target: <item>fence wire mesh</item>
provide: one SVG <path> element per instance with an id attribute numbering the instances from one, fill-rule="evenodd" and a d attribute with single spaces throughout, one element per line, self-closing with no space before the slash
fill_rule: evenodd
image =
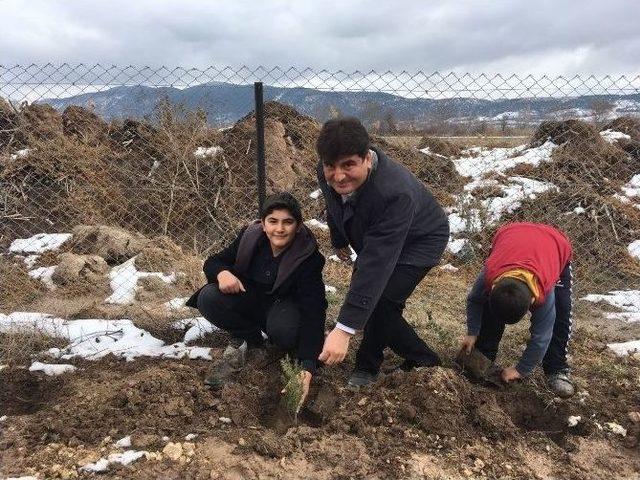
<path id="1" fill-rule="evenodd" d="M 404 164 L 431 189 L 450 215 L 452 238 L 443 263 L 478 269 L 497 225 L 509 221 L 536 221 L 556 225 L 568 234 L 574 245 L 579 289 L 585 293 L 638 287 L 640 275 L 640 77 L 549 77 L 391 72 L 336 72 L 289 68 L 161 68 L 63 64 L 59 65 L 0 66 L 0 109 L 1 273 L 5 279 L 0 296 L 3 312 L 39 307 L 66 316 L 122 314 L 106 307 L 137 308 L 154 318 L 183 308 L 184 297 L 202 284 L 201 258 L 230 242 L 240 227 L 255 218 L 257 205 L 256 152 L 253 82 L 264 81 L 267 191 L 289 190 L 297 196 L 328 253 L 323 203 L 316 193 L 314 144 L 322 121 L 348 115 L 358 116 L 373 135 L 374 143 L 395 160 Z"/>

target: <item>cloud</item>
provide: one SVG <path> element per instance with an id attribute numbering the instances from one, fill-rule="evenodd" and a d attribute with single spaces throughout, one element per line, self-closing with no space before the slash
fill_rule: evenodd
<path id="1" fill-rule="evenodd" d="M 640 34 L 635 24 L 640 14 L 640 1 L 622 0 L 570 2 L 517 0 L 488 1 L 454 0 L 380 2 L 376 0 L 353 0 L 348 2 L 273 0 L 168 1 L 156 0 L 97 0 L 90 2 L 75 0 L 6 0 L 0 2 L 0 16 L 3 20 L 3 34 L 0 38 L 0 60 L 4 65 L 14 64 L 75 62 L 127 65 L 175 66 L 240 65 L 291 66 L 347 70 L 385 70 L 524 73 L 528 72 L 552 75 L 637 73 L 640 62 Z"/>

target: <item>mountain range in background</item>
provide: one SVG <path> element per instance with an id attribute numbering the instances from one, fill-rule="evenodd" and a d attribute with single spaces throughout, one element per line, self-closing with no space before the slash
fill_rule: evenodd
<path id="1" fill-rule="evenodd" d="M 382 92 L 326 91 L 308 88 L 291 88 L 264 86 L 264 101 L 272 100 L 292 106 L 302 113 L 322 121 L 335 116 L 357 116 L 367 124 L 385 121 L 392 121 L 399 126 L 420 128 L 438 123 L 467 124 L 482 122 L 498 125 L 533 125 L 543 120 L 575 118 L 605 120 L 625 115 L 640 116 L 640 93 L 625 95 L 587 95 L 561 98 L 547 97 L 490 100 L 471 98 L 434 99 L 418 98 L 408 98 Z M 199 109 L 204 111 L 210 124 L 220 126 L 230 125 L 254 109 L 254 86 L 215 82 L 182 89 L 168 87 L 118 86 L 102 91 L 61 98 L 42 99 L 39 103 L 46 103 L 61 111 L 71 104 L 88 107 L 106 120 L 130 118 L 152 118 L 156 108 L 162 101 L 166 100 L 189 111 Z"/>

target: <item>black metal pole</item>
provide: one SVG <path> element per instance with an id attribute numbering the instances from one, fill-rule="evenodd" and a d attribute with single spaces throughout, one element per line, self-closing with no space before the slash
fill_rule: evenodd
<path id="1" fill-rule="evenodd" d="M 259 216 L 266 194 L 266 172 L 265 153 L 264 130 L 263 86 L 262 82 L 254 82 L 255 102 L 256 131 L 257 141 L 257 180 L 258 202 L 258 216 Z"/>

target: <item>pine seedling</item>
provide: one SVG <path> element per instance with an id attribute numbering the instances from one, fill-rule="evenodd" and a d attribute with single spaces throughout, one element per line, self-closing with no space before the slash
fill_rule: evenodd
<path id="1" fill-rule="evenodd" d="M 303 386 L 301 377 L 302 369 L 298 362 L 293 360 L 287 355 L 285 358 L 281 359 L 282 379 L 284 385 L 282 403 L 289 415 L 296 421 L 299 407 L 303 392 Z"/>

